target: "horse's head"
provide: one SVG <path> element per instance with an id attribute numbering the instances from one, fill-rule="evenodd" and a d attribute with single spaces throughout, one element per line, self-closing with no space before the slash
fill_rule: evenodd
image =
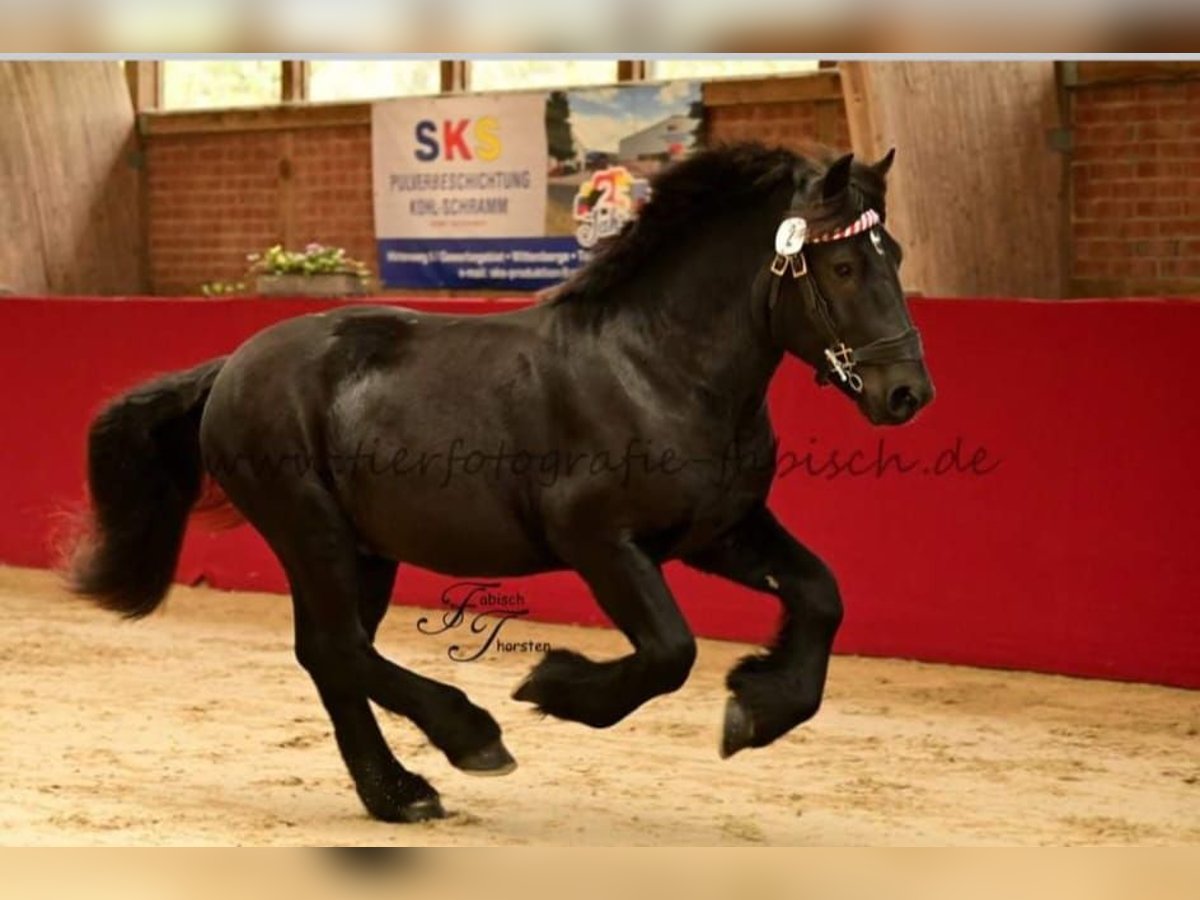
<path id="1" fill-rule="evenodd" d="M 920 338 L 910 318 L 899 278 L 901 247 L 885 228 L 886 175 L 895 154 L 893 150 L 872 166 L 857 163 L 851 154 L 839 158 L 824 170 L 797 169 L 790 207 L 776 234 L 774 259 L 770 269 L 769 317 L 773 337 L 780 346 L 813 366 L 821 383 L 831 382 L 853 400 L 872 424 L 902 425 L 933 399 L 934 390 L 924 363 Z"/>

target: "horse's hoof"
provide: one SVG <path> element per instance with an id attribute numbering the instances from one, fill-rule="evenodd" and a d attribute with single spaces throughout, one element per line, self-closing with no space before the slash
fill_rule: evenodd
<path id="1" fill-rule="evenodd" d="M 438 797 L 434 796 L 416 800 L 400 808 L 394 821 L 406 823 L 415 823 L 429 820 L 445 818 L 446 814 Z"/>
<path id="2" fill-rule="evenodd" d="M 420 775 L 404 772 L 387 779 L 383 785 L 377 781 L 369 782 L 365 785 L 357 785 L 359 796 L 370 815 L 379 820 L 392 823 L 413 823 L 446 817 L 438 792 Z"/>
<path id="3" fill-rule="evenodd" d="M 725 709 L 724 724 L 720 752 L 721 758 L 726 759 L 743 749 L 752 745 L 754 733 L 753 721 L 749 712 L 745 709 L 737 698 L 731 696 L 727 701 Z"/>
<path id="4" fill-rule="evenodd" d="M 512 693 L 511 698 L 516 701 L 536 703 L 537 699 L 535 688 L 533 687 L 532 678 L 526 678 Z"/>
<path id="5" fill-rule="evenodd" d="M 517 763 L 501 742 L 497 740 L 483 748 L 451 761 L 456 768 L 468 774 L 487 777 L 502 776 L 513 772 L 517 767 Z"/>

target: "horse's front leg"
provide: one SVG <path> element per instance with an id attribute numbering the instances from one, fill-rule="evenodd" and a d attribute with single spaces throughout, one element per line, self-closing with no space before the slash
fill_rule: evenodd
<path id="1" fill-rule="evenodd" d="M 832 644 L 842 618 L 842 605 L 836 581 L 826 565 L 785 530 L 765 506 L 758 506 L 733 528 L 707 548 L 684 559 L 692 567 L 777 596 L 785 612 L 777 636 L 767 652 L 746 657 L 728 674 L 727 685 L 732 694 L 726 708 L 721 753 L 725 758 L 747 747 L 763 747 L 813 716 L 820 707 Z"/>
<path id="2" fill-rule="evenodd" d="M 534 703 L 543 712 L 598 728 L 615 724 L 649 699 L 681 688 L 692 666 L 697 652 L 694 639 L 658 567 L 633 542 L 618 540 L 610 542 L 585 541 L 563 545 L 563 555 L 587 582 L 602 609 L 631 642 L 635 652 L 614 660 L 597 662 L 571 651 L 554 649 L 548 653 L 513 694 L 515 699 Z"/>

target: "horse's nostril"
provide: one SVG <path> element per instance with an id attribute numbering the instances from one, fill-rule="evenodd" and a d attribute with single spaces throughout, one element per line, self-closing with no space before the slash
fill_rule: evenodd
<path id="1" fill-rule="evenodd" d="M 912 414 L 919 405 L 919 400 L 909 385 L 901 385 L 894 388 L 889 392 L 887 404 L 889 412 L 896 416 Z"/>

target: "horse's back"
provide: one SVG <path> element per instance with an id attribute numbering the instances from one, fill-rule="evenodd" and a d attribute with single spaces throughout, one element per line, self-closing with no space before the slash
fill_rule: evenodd
<path id="1" fill-rule="evenodd" d="M 327 395 L 329 400 L 339 389 L 378 374 L 402 374 L 406 363 L 421 363 L 422 369 L 478 366 L 479 356 L 462 355 L 468 350 L 493 356 L 497 346 L 512 349 L 514 341 L 532 331 L 520 325 L 511 314 L 469 317 L 419 312 L 399 307 L 355 305 L 283 320 L 255 334 L 230 355 L 215 391 L 219 393 L 253 382 L 255 395 L 275 403 L 274 391 L 290 392 L 299 384 Z M 440 357 L 445 365 L 436 365 Z"/>

